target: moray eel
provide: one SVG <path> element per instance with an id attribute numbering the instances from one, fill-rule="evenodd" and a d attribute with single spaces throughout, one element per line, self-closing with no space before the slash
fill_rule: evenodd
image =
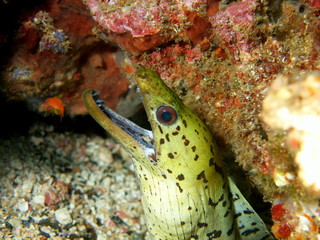
<path id="1" fill-rule="evenodd" d="M 160 78 L 155 72 L 145 69 L 141 69 L 134 74 L 143 98 L 143 102 L 152 130 L 150 131 L 142 128 L 111 110 L 106 106 L 94 90 L 88 90 L 83 93 L 83 100 L 86 107 L 93 118 L 123 146 L 133 159 L 135 170 L 139 180 L 142 194 L 142 202 L 148 229 L 153 239 L 164 240 L 204 240 L 208 239 L 237 240 L 270 240 L 274 238 L 269 232 L 261 219 L 245 199 L 231 179 L 227 176 L 221 156 L 215 143 L 208 129 L 199 117 L 197 116 L 184 105 L 179 98 Z"/>

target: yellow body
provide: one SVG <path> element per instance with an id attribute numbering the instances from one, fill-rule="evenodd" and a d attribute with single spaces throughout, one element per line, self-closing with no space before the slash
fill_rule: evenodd
<path id="1" fill-rule="evenodd" d="M 136 79 L 142 93 L 144 106 L 152 128 L 150 132 L 139 127 L 118 115 L 106 107 L 93 90 L 87 90 L 82 97 L 89 112 L 101 126 L 105 128 L 128 152 L 132 157 L 140 183 L 142 195 L 142 200 L 148 228 L 153 238 L 159 240 L 214 239 L 233 240 L 237 239 L 250 240 L 269 240 L 274 239 L 265 226 L 263 222 L 244 198 L 225 172 L 222 160 L 216 145 L 209 131 L 202 121 L 183 104 L 178 97 L 160 78 L 156 73 L 150 70 L 143 69 L 136 72 Z M 160 112 L 163 107 L 165 113 Z"/>

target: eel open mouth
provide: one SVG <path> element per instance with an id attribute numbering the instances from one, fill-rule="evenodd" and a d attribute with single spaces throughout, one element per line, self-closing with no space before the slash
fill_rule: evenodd
<path id="1" fill-rule="evenodd" d="M 127 134 L 136 140 L 140 145 L 143 149 L 147 157 L 148 156 L 153 162 L 155 159 L 155 154 L 154 139 L 153 132 L 149 130 L 145 129 L 141 127 L 129 120 L 123 117 L 114 111 L 107 107 L 96 91 L 92 90 L 92 98 L 93 100 L 99 108 L 105 115 L 108 118 L 116 125 L 120 128 Z"/>

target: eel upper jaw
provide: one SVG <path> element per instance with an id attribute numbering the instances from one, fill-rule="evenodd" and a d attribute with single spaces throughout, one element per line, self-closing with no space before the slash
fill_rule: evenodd
<path id="1" fill-rule="evenodd" d="M 153 132 L 149 130 L 145 129 L 141 127 L 129 120 L 123 117 L 117 113 L 107 107 L 103 101 L 99 96 L 97 92 L 93 91 L 92 93 L 92 97 L 95 102 L 102 112 L 116 125 L 120 128 L 126 133 L 137 141 L 145 153 L 145 155 L 152 161 L 156 160 L 155 159 L 155 154 L 154 139 Z"/>

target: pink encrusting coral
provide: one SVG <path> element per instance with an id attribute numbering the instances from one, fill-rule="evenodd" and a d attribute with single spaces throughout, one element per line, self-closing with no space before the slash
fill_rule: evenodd
<path id="1" fill-rule="evenodd" d="M 233 55 L 239 55 L 239 51 L 249 53 L 258 43 L 258 41 L 254 41 L 253 38 L 252 33 L 257 30 L 256 25 L 257 23 L 255 18 L 255 14 L 259 5 L 257 1 L 253 0 L 248 0 L 232 5 L 224 10 L 219 12 L 213 16 L 209 18 L 211 24 L 214 29 L 215 34 L 225 42 L 228 46 L 229 51 L 231 51 Z M 251 34 L 249 35 L 249 31 Z"/>
<path id="2" fill-rule="evenodd" d="M 176 38 L 188 38 L 194 40 L 193 33 L 190 33 L 190 28 L 195 28 L 192 26 L 199 26 L 200 32 L 205 32 L 207 27 L 206 21 L 198 19 L 206 16 L 207 6 L 207 2 L 202 0 L 166 1 L 168 0 L 154 1 L 149 0 L 145 1 L 109 1 L 87 0 L 87 4 L 94 18 L 99 24 L 103 31 L 105 31 L 109 38 L 117 43 L 129 51 L 134 53 L 146 51 Z"/>
<path id="3" fill-rule="evenodd" d="M 121 33 L 130 32 L 133 37 L 143 37 L 143 36 L 155 34 L 165 29 L 168 21 L 167 27 L 170 27 L 170 24 L 183 24 L 185 21 L 185 16 L 184 12 L 189 11 L 193 11 L 194 8 L 200 5 L 203 5 L 205 10 L 205 5 L 206 1 L 202 0 L 166 1 L 167 0 L 155 1 L 151 0 L 143 1 L 112 1 L 86 0 L 94 19 L 104 28 L 108 29 L 116 33 Z"/>
<path id="4" fill-rule="evenodd" d="M 161 29 L 162 25 L 161 24 L 159 7 L 155 1 L 148 2 L 144 7 L 137 7 L 132 9 L 130 6 L 126 8 L 123 5 L 120 9 L 114 2 L 108 3 L 103 4 L 103 2 L 95 0 L 89 0 L 87 2 L 93 16 L 93 17 L 102 27 L 107 28 L 114 32 L 119 33 L 130 32 L 135 37 L 141 37 L 147 35 L 158 33 Z"/>

